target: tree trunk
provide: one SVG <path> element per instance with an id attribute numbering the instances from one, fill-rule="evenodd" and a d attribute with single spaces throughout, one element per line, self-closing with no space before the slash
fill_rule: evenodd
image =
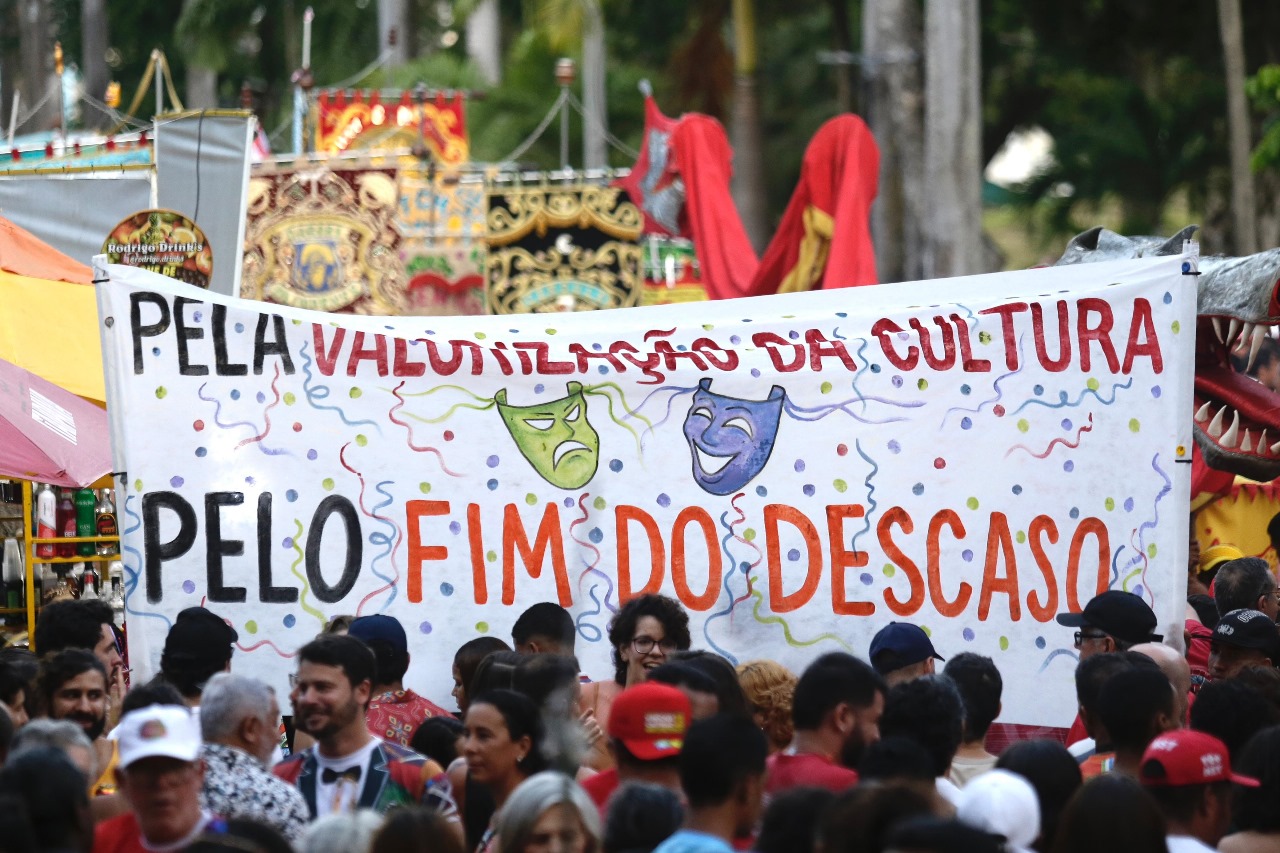
<path id="1" fill-rule="evenodd" d="M 980 43 L 977 0 L 928 0 L 925 13 L 926 75 L 924 176 L 929 193 L 928 222 L 925 234 L 925 276 L 931 278 L 975 274 L 984 271 L 981 235 L 981 138 Z"/>
<path id="2" fill-rule="evenodd" d="M 57 88 L 60 84 L 53 70 L 53 43 L 49 29 L 49 4 L 43 0 L 21 0 L 18 7 L 20 50 L 22 74 L 22 98 L 19 109 L 20 114 L 26 114 L 43 101 L 43 106 L 19 129 L 18 133 L 49 129 L 59 126 L 58 112 L 60 103 Z M 8 115 L 5 119 L 7 131 Z"/>
<path id="3" fill-rule="evenodd" d="M 735 47 L 735 72 L 730 136 L 734 153 L 732 194 L 748 237 L 758 253 L 763 251 L 768 241 L 767 204 L 764 176 L 763 151 L 757 71 L 756 27 L 752 0 L 733 0 Z"/>
<path id="4" fill-rule="evenodd" d="M 83 89 L 89 96 L 99 101 L 104 101 L 109 80 L 109 72 L 105 56 L 109 41 L 105 0 L 81 0 L 80 14 L 82 43 L 81 68 Z M 86 127 L 110 127 L 111 117 L 90 104 L 85 104 L 82 113 Z"/>
<path id="5" fill-rule="evenodd" d="M 186 70 L 185 99 L 184 107 L 191 109 L 209 109 L 217 106 L 217 94 L 218 76 L 216 71 L 188 60 Z M 195 0 L 184 0 L 184 8 L 191 6 Z M 172 104 L 165 109 L 177 109 Z"/>
<path id="6" fill-rule="evenodd" d="M 829 4 L 832 22 L 832 49 L 839 54 L 852 53 L 853 49 L 850 33 L 849 11 L 846 0 L 829 0 Z M 854 77 L 851 63 L 837 60 L 832 67 L 835 81 L 836 109 L 839 114 L 854 111 Z"/>
<path id="7" fill-rule="evenodd" d="M 881 153 L 878 197 L 872 209 L 872 226 L 879 280 L 886 282 L 924 279 L 923 252 L 924 215 L 922 87 L 920 58 L 924 39 L 917 0 L 865 0 L 863 7 L 863 105 L 868 124 L 878 144 Z"/>
<path id="8" fill-rule="evenodd" d="M 406 0 L 378 0 L 379 51 L 390 50 L 386 68 L 400 67 L 409 60 L 408 41 L 408 21 Z"/>
<path id="9" fill-rule="evenodd" d="M 498 0 L 482 0 L 466 19 L 466 49 L 469 59 L 473 62 L 488 85 L 497 86 L 501 81 L 501 21 Z"/>
<path id="10" fill-rule="evenodd" d="M 1218 0 L 1220 32 L 1223 49 L 1226 80 L 1230 158 L 1232 207 L 1235 251 L 1237 255 L 1247 255 L 1258 251 L 1254 182 L 1250 164 L 1250 127 L 1245 88 L 1245 59 L 1240 4 L 1239 0 Z"/>
<path id="11" fill-rule="evenodd" d="M 608 154 L 606 141 L 607 123 L 606 88 L 606 51 L 603 15 L 598 0 L 585 0 L 583 19 L 583 56 L 584 164 L 586 169 L 602 169 L 608 165 Z"/>

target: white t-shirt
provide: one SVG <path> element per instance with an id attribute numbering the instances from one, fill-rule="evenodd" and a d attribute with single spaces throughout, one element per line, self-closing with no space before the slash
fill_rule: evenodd
<path id="1" fill-rule="evenodd" d="M 1166 840 L 1169 853 L 1215 853 L 1214 849 L 1193 836 L 1169 834 Z"/>
<path id="2" fill-rule="evenodd" d="M 381 741 L 372 737 L 363 747 L 346 756 L 328 758 L 316 750 L 317 768 L 316 804 L 317 818 L 332 813 L 342 813 L 354 811 L 366 777 L 372 753 Z M 325 769 L 341 774 L 353 768 L 359 768 L 359 778 L 340 777 L 330 782 L 324 782 Z"/>

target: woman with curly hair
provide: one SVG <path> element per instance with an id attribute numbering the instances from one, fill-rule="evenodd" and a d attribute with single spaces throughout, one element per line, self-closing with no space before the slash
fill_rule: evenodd
<path id="1" fill-rule="evenodd" d="M 770 754 L 782 751 L 790 745 L 793 735 L 792 704 L 797 677 L 782 665 L 770 660 L 756 660 L 740 664 L 737 668 L 739 682 L 745 694 L 755 722 L 767 736 Z"/>
<path id="2" fill-rule="evenodd" d="M 607 731 L 609 712 L 613 700 L 623 688 L 643 682 L 648 671 L 664 663 L 673 652 L 690 649 L 691 641 L 687 613 L 677 600 L 658 594 L 645 594 L 629 600 L 610 621 L 608 633 L 615 670 L 614 680 L 584 685 L 582 693 L 582 709 L 591 709 L 602 730 Z M 590 761 L 590 766 L 597 770 L 610 769 L 611 763 Z"/>

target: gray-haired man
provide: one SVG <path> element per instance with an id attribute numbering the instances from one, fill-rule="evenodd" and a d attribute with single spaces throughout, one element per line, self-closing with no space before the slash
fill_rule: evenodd
<path id="1" fill-rule="evenodd" d="M 202 753 L 206 766 L 202 796 L 203 804 L 209 811 L 227 818 L 248 818 L 274 827 L 295 842 L 310 819 L 304 799 L 297 788 L 274 777 L 267 768 L 278 741 L 279 706 L 271 688 L 261 681 L 243 676 L 222 673 L 213 676 L 203 688 L 200 721 L 204 742 Z"/>

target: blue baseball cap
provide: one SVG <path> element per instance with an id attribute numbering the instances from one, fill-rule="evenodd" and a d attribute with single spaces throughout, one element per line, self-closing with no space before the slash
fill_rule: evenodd
<path id="1" fill-rule="evenodd" d="M 402 654 L 407 653 L 407 635 L 402 625 L 396 618 L 383 614 L 358 617 L 349 624 L 348 635 L 365 642 L 383 641 Z"/>
<path id="2" fill-rule="evenodd" d="M 929 637 L 922 628 L 913 624 L 902 622 L 891 622 L 875 634 L 870 645 L 869 654 L 872 665 L 881 675 L 918 663 L 929 658 L 946 660 L 937 653 Z"/>

